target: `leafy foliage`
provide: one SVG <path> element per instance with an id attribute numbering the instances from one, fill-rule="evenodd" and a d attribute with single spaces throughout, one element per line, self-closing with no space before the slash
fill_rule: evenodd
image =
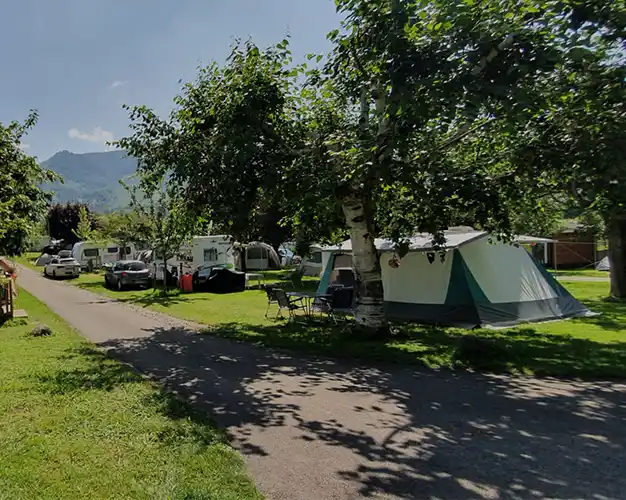
<path id="1" fill-rule="evenodd" d="M 134 211 L 134 217 L 140 220 L 139 232 L 132 234 L 132 236 L 142 238 L 155 253 L 163 263 L 175 256 L 180 250 L 181 246 L 191 238 L 201 226 L 202 220 L 190 216 L 178 199 L 172 196 L 163 179 L 157 185 L 152 177 L 148 182 L 145 178 L 136 186 L 127 186 L 131 199 L 131 206 Z M 118 233 L 118 237 L 122 234 L 130 237 L 131 233 Z"/>
<path id="2" fill-rule="evenodd" d="M 115 212 L 99 216 L 99 223 L 103 236 L 108 240 L 117 243 L 120 247 L 125 248 L 128 242 L 141 243 L 145 243 L 150 240 L 151 230 L 150 223 L 147 217 L 141 214 L 136 210 L 131 211 Z"/>
<path id="3" fill-rule="evenodd" d="M 262 203 L 280 208 L 297 239 L 320 241 L 341 235 L 347 228 L 352 239 L 357 275 L 357 323 L 380 326 L 383 313 L 381 272 L 373 243 L 375 235 L 387 235 L 397 242 L 400 255 L 406 250 L 405 239 L 418 231 L 432 233 L 435 245 L 444 244 L 443 230 L 465 216 L 484 228 L 507 237 L 515 230 L 514 207 L 526 198 L 529 170 L 511 160 L 510 145 L 515 144 L 515 134 L 550 103 L 538 90 L 537 82 L 551 77 L 574 56 L 584 37 L 606 37 L 606 10 L 600 3 L 548 2 L 537 0 L 503 0 L 496 2 L 417 0 L 335 0 L 344 20 L 340 29 L 328 34 L 334 48 L 328 57 L 316 57 L 321 66 L 293 68 L 286 40 L 262 52 L 251 42 L 235 46 L 225 65 L 201 68 L 196 81 L 185 85 L 169 120 L 162 120 L 144 106 L 129 109 L 134 135 L 118 143 L 137 159 L 144 175 L 168 178 L 174 193 L 192 213 L 205 215 L 239 239 L 250 234 Z M 301 86 L 300 69 L 305 70 L 306 84 Z M 531 203 L 524 212 L 542 211 Z"/>
<path id="4" fill-rule="evenodd" d="M 21 148 L 22 140 L 30 129 L 35 126 L 38 117 L 36 111 L 31 111 L 23 124 L 12 122 L 5 126 L 0 123 L 0 254 L 17 255 L 26 250 L 30 235 L 35 231 L 45 212 L 51 196 L 39 187 L 42 183 L 55 181 L 56 177 L 53 173 L 40 166 L 34 157 L 28 156 Z"/>
<path id="5" fill-rule="evenodd" d="M 263 53 L 249 42 L 235 46 L 225 69 L 214 64 L 200 70 L 197 80 L 184 86 L 182 94 L 175 99 L 177 107 L 168 120 L 162 120 L 146 107 L 129 108 L 134 136 L 119 141 L 119 146 L 138 159 L 139 171 L 146 176 L 168 176 L 173 195 L 184 201 L 191 214 L 211 219 L 222 230 L 242 241 L 254 239 L 265 224 L 261 220 L 269 218 L 273 226 L 282 215 L 280 201 L 281 167 L 294 159 L 288 147 L 293 133 L 287 111 L 286 93 L 296 76 L 284 70 L 291 57 L 285 43 Z"/>
<path id="6" fill-rule="evenodd" d="M 65 205 L 61 204 L 56 204 L 50 207 L 47 216 L 47 224 L 51 237 L 55 239 L 63 239 L 66 243 L 73 244 L 77 242 L 80 238 L 76 233 L 79 229 L 79 224 L 81 220 L 81 213 L 83 213 L 83 224 L 85 224 L 85 219 L 88 218 L 90 223 L 88 230 L 96 230 L 96 219 L 87 206 L 79 203 L 66 203 Z"/>
<path id="7" fill-rule="evenodd" d="M 102 233 L 96 228 L 93 220 L 86 206 L 80 206 L 78 212 L 78 221 L 76 230 L 73 231 L 79 241 L 87 241 L 94 242 L 102 240 Z"/>

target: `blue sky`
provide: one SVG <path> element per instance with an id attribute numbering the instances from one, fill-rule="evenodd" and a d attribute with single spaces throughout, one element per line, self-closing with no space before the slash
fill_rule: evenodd
<path id="1" fill-rule="evenodd" d="M 324 36 L 339 23 L 332 0 L 0 0 L 0 36 L 2 76 L 0 80 L 0 121 L 22 120 L 33 107 L 40 112 L 40 122 L 24 141 L 28 152 L 43 160 L 64 149 L 79 153 L 105 150 L 104 141 L 126 135 L 128 119 L 121 104 L 146 104 L 164 115 L 171 107 L 172 99 L 180 89 L 179 80 L 188 81 L 195 77 L 197 66 L 215 60 L 222 62 L 227 55 L 234 37 L 251 38 L 262 47 L 282 40 L 288 32 L 291 36 L 291 47 L 296 60 L 311 52 L 324 52 L 330 47 Z"/>

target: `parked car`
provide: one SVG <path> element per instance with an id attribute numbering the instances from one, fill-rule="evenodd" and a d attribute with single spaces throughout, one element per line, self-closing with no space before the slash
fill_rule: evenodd
<path id="1" fill-rule="evenodd" d="M 44 275 L 48 277 L 59 278 L 64 277 L 75 278 L 79 276 L 81 271 L 79 262 L 72 258 L 62 258 L 58 256 L 53 256 L 50 260 L 44 267 Z"/>
<path id="2" fill-rule="evenodd" d="M 144 262 L 137 260 L 116 261 L 112 266 L 106 268 L 104 278 L 106 286 L 112 288 L 119 290 L 132 287 L 139 287 L 147 288 L 151 286 L 153 278 L 152 273 L 148 266 Z"/>

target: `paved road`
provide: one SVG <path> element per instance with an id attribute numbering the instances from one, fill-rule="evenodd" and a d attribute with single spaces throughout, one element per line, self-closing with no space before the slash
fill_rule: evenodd
<path id="1" fill-rule="evenodd" d="M 190 397 L 228 429 L 262 491 L 272 500 L 441 499 L 490 498 L 624 498 L 626 490 L 626 384 L 572 382 L 397 369 L 364 368 L 325 360 L 312 360 L 192 333 L 193 326 L 161 315 L 143 312 L 62 283 L 50 282 L 23 268 L 19 282 L 85 335 L 114 354 L 160 380 L 168 388 Z"/>

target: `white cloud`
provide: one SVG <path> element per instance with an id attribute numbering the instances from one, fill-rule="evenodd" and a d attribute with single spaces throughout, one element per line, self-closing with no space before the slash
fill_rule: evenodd
<path id="1" fill-rule="evenodd" d="M 129 81 L 116 80 L 111 83 L 110 88 L 113 89 L 126 85 L 128 82 Z"/>
<path id="2" fill-rule="evenodd" d="M 109 131 L 105 130 L 98 126 L 99 127 L 95 127 L 91 133 L 81 131 L 76 128 L 72 128 L 68 130 L 68 136 L 72 139 L 77 139 L 95 143 L 104 144 L 107 142 L 115 140 L 113 134 Z"/>

